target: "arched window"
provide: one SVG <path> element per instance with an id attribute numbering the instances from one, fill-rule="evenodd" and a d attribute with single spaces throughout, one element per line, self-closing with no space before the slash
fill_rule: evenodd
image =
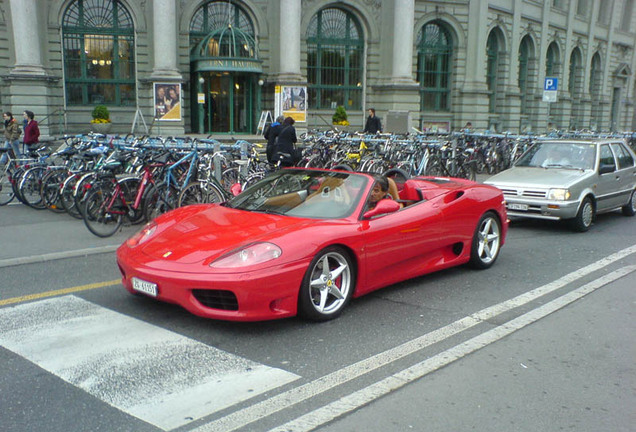
<path id="1" fill-rule="evenodd" d="M 572 105 L 570 125 L 572 129 L 578 129 L 582 127 L 580 102 L 582 94 L 583 69 L 582 64 L 582 55 L 579 48 L 575 48 L 571 53 L 568 80 L 568 90 L 572 101 Z"/>
<path id="2" fill-rule="evenodd" d="M 559 55 L 559 50 L 557 44 L 553 41 L 549 46 L 547 51 L 546 58 L 546 77 L 558 77 Z"/>
<path id="3" fill-rule="evenodd" d="M 520 89 L 521 99 L 521 105 L 520 110 L 521 114 L 528 114 L 528 106 L 529 74 L 531 53 L 533 49 L 533 43 L 529 36 L 525 36 L 522 40 L 519 49 L 519 62 L 518 85 Z"/>
<path id="4" fill-rule="evenodd" d="M 602 113 L 599 102 L 601 97 L 601 88 L 602 72 L 601 57 L 597 51 L 592 58 L 591 65 L 589 87 L 589 91 L 592 101 L 591 121 L 594 126 L 600 127 Z"/>
<path id="5" fill-rule="evenodd" d="M 420 86 L 421 101 L 420 106 L 421 111 L 450 111 L 451 58 L 453 49 L 452 40 L 449 33 L 441 23 L 436 21 L 425 24 L 418 35 L 418 66 L 417 75 Z"/>
<path id="6" fill-rule="evenodd" d="M 600 86 L 602 75 L 601 64 L 601 60 L 600 56 L 597 52 L 592 59 L 589 86 L 589 92 L 593 99 L 594 100 L 598 100 L 600 95 Z"/>
<path id="7" fill-rule="evenodd" d="M 104 104 L 123 106 L 135 104 L 135 67 L 134 44 L 134 27 L 130 12 L 117 0 L 75 0 L 67 7 L 62 20 L 62 26 L 66 99 L 68 104 L 85 105 Z"/>
<path id="8" fill-rule="evenodd" d="M 245 11 L 241 8 L 227 1 L 214 1 L 201 6 L 195 13 L 190 24 L 190 46 L 194 47 L 205 37 L 212 31 L 226 28 L 229 24 L 254 38 L 255 31 L 251 20 Z"/>
<path id="9" fill-rule="evenodd" d="M 352 14 L 339 8 L 328 8 L 320 11 L 311 19 L 307 33 L 307 69 L 310 106 L 319 109 L 330 109 L 334 106 L 342 105 L 349 109 L 361 109 L 362 105 L 363 60 L 364 42 L 361 28 L 358 22 Z"/>
<path id="10" fill-rule="evenodd" d="M 487 66 L 486 77 L 489 94 L 489 113 L 495 113 L 497 106 L 498 85 L 499 63 L 500 59 L 499 54 L 500 49 L 499 38 L 497 33 L 498 29 L 493 29 L 488 36 L 486 49 L 487 51 Z"/>

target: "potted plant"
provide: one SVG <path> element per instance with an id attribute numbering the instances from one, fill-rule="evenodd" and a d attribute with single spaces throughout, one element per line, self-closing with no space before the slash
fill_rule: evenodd
<path id="1" fill-rule="evenodd" d="M 332 117 L 332 121 L 334 125 L 347 126 L 351 123 L 347 120 L 347 114 L 345 109 L 344 106 L 337 106 L 336 110 L 333 116 Z"/>
<path id="2" fill-rule="evenodd" d="M 110 114 L 107 107 L 103 105 L 98 105 L 93 109 L 92 114 L 93 120 L 91 120 L 91 129 L 95 132 L 99 133 L 106 134 L 110 131 L 111 125 Z"/>

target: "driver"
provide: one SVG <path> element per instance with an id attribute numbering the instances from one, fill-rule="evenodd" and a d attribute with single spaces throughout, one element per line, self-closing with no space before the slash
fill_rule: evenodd
<path id="1" fill-rule="evenodd" d="M 373 177 L 375 181 L 373 188 L 367 200 L 367 211 L 374 209 L 378 202 L 383 199 L 398 199 L 398 193 L 397 186 L 393 180 L 384 176 L 375 174 Z"/>
<path id="2" fill-rule="evenodd" d="M 542 165 L 543 167 L 556 165 L 563 166 L 571 165 L 571 163 L 567 156 L 567 150 L 561 145 L 553 145 L 548 152 L 548 156 Z"/>

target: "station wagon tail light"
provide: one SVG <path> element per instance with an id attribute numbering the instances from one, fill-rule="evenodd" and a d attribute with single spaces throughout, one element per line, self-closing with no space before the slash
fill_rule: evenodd
<path id="1" fill-rule="evenodd" d="M 552 200 L 563 201 L 570 199 L 571 195 L 569 190 L 567 189 L 550 189 L 548 193 L 548 199 Z"/>
<path id="2" fill-rule="evenodd" d="M 236 268 L 264 263 L 271 260 L 276 259 L 282 255 L 282 250 L 275 244 L 265 242 L 263 243 L 254 243 L 225 255 L 209 264 L 210 267 L 215 268 Z"/>
<path id="3" fill-rule="evenodd" d="M 153 222 L 150 222 L 143 228 L 137 233 L 131 237 L 126 241 L 127 246 L 131 248 L 143 243 L 149 239 L 155 232 L 157 227 L 157 224 Z"/>

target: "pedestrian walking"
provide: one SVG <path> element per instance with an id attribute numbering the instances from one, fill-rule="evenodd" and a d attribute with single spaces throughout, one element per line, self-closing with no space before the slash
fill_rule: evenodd
<path id="1" fill-rule="evenodd" d="M 8 111 L 3 114 L 4 122 L 4 135 L 5 139 L 4 148 L 13 150 L 14 156 L 18 160 L 21 156 L 19 145 L 19 138 L 21 134 L 20 128 L 16 120 L 13 116 L 11 112 Z M 4 165 L 8 160 L 8 154 L 3 152 L 0 158 L 0 165 Z"/>
<path id="2" fill-rule="evenodd" d="M 40 133 L 37 121 L 34 120 L 34 113 L 26 109 L 23 114 L 26 124 L 24 131 L 24 136 L 23 143 L 28 151 L 31 151 L 36 149 L 39 142 Z"/>
<path id="3" fill-rule="evenodd" d="M 365 133 L 374 134 L 382 132 L 382 128 L 380 119 L 376 116 L 376 112 L 374 108 L 370 108 L 368 111 L 369 115 L 367 118 L 364 130 L 362 131 Z"/>

